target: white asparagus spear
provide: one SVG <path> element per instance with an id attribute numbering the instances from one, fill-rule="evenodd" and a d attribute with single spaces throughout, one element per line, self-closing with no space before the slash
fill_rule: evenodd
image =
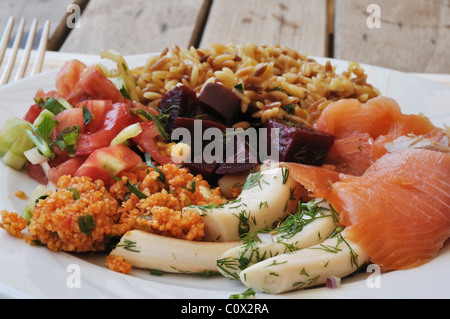
<path id="1" fill-rule="evenodd" d="M 211 205 L 202 207 L 198 206 L 190 206 L 183 208 L 196 211 L 201 215 L 205 225 L 205 235 L 204 239 L 207 241 L 238 241 L 242 234 L 269 227 L 285 218 L 292 209 L 296 207 L 298 200 L 300 196 L 301 188 L 295 180 L 289 176 L 289 170 L 286 168 L 273 168 L 249 174 L 242 191 L 238 198 L 218 206 Z"/>
<path id="2" fill-rule="evenodd" d="M 303 204 L 303 210 L 295 214 L 290 216 L 273 231 L 269 233 L 258 233 L 247 240 L 226 251 L 217 262 L 219 270 L 223 276 L 233 279 L 239 279 L 239 275 L 242 270 L 256 263 L 268 258 L 289 252 L 313 246 L 326 240 L 336 228 L 333 213 L 328 203 L 323 199 L 313 199 L 311 202 Z"/>
<path id="3" fill-rule="evenodd" d="M 356 271 L 360 266 L 369 261 L 369 258 L 358 245 L 345 238 L 345 231 L 336 236 L 328 239 L 322 243 L 309 248 L 304 249 L 270 258 L 255 264 L 247 268 L 240 273 L 240 279 L 244 285 L 255 290 L 275 294 L 298 289 L 324 284 L 327 278 L 331 276 L 342 278 Z"/>
<path id="4" fill-rule="evenodd" d="M 118 245 L 111 251 L 110 255 L 121 256 L 135 267 L 175 273 L 202 273 L 206 271 L 218 272 L 216 261 L 223 252 L 231 248 L 237 242 L 213 242 L 191 241 L 163 236 L 138 230 L 132 230 L 123 235 Z"/>

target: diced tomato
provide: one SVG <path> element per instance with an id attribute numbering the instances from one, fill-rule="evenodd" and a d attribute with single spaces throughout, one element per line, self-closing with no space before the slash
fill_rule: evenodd
<path id="1" fill-rule="evenodd" d="M 126 146 L 122 144 L 106 147 L 95 150 L 78 169 L 75 174 L 75 176 L 88 176 L 94 180 L 99 179 L 103 180 L 108 185 L 114 182 L 112 175 L 116 175 L 124 171 L 132 169 L 142 161 L 141 157 Z"/>
<path id="2" fill-rule="evenodd" d="M 27 122 L 33 123 L 37 117 L 38 117 L 42 110 L 43 109 L 39 108 L 37 103 L 31 106 L 27 112 L 24 117 L 24 120 L 29 121 Z"/>
<path id="3" fill-rule="evenodd" d="M 41 165 L 39 164 L 31 164 L 29 161 L 27 164 L 27 170 L 28 176 L 29 176 L 34 180 L 41 184 L 45 185 L 48 183 L 48 179 Z"/>
<path id="4" fill-rule="evenodd" d="M 48 173 L 48 177 L 49 181 L 55 184 L 56 184 L 58 180 L 61 176 L 66 175 L 75 176 L 75 174 L 79 167 L 83 164 L 86 159 L 86 157 L 73 157 L 63 162 L 57 166 L 50 168 L 49 172 Z"/>
<path id="5" fill-rule="evenodd" d="M 84 105 L 88 109 L 92 116 L 90 122 L 85 125 L 84 133 L 90 133 L 98 131 L 102 126 L 104 122 L 106 113 L 111 109 L 112 104 L 112 100 L 89 100 L 80 103 L 75 107 L 79 108 L 83 108 Z"/>
<path id="6" fill-rule="evenodd" d="M 36 92 L 35 97 L 36 101 L 38 101 L 42 98 L 45 102 L 48 98 L 52 97 L 57 100 L 62 96 L 55 90 L 51 90 L 47 92 L 45 92 L 41 89 L 40 89 Z"/>
<path id="7" fill-rule="evenodd" d="M 113 138 L 124 128 L 138 121 L 138 117 L 130 115 L 129 107 L 129 103 L 114 103 L 106 114 L 102 125 L 95 133 L 86 133 L 80 134 L 77 142 L 76 155 L 78 156 L 83 155 L 87 155 L 100 148 L 109 146 Z"/>
<path id="8" fill-rule="evenodd" d="M 58 73 L 56 77 L 56 87 L 58 92 L 62 97 L 67 98 L 74 90 L 80 79 L 82 73 L 86 68 L 85 64 L 78 60 L 70 60 L 65 63 Z"/>
<path id="9" fill-rule="evenodd" d="M 136 144 L 140 150 L 146 153 L 149 153 L 153 160 L 162 165 L 170 163 L 173 163 L 171 157 L 163 153 L 158 146 L 158 142 L 163 140 L 154 122 L 150 120 L 142 124 L 141 123 L 142 132 L 137 136 L 132 139 Z"/>
<path id="10" fill-rule="evenodd" d="M 42 111 L 42 109 L 38 107 L 38 103 L 34 103 L 36 104 L 31 105 L 24 117 L 24 120 L 29 121 L 27 122 L 33 123 Z M 35 96 L 35 100 L 38 101 L 41 99 L 46 100 L 51 97 L 55 97 L 54 98 L 59 100 L 60 96 L 55 90 L 48 91 L 46 94 L 42 89 L 40 89 L 36 92 Z"/>
<path id="11" fill-rule="evenodd" d="M 68 109 L 61 112 L 55 115 L 53 119 L 59 123 L 51 133 L 51 138 L 52 140 L 63 130 L 68 127 L 73 126 L 80 126 L 80 132 L 82 132 L 84 128 L 84 124 L 83 113 L 82 109 L 76 108 L 71 108 L 73 109 Z"/>
<path id="12" fill-rule="evenodd" d="M 88 100 L 97 99 L 112 100 L 113 103 L 119 102 L 123 102 L 125 99 L 122 94 L 117 88 L 114 83 L 107 79 L 100 67 L 96 65 L 84 69 L 78 82 L 67 99 L 73 106 L 83 101 Z"/>

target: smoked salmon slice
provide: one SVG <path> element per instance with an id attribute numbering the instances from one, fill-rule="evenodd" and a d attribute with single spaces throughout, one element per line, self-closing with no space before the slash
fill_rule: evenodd
<path id="1" fill-rule="evenodd" d="M 403 114 L 400 107 L 395 100 L 384 96 L 380 96 L 369 100 L 364 105 L 356 99 L 347 99 L 334 102 L 325 108 L 315 124 L 315 128 L 335 136 L 336 140 L 325 159 L 326 163 L 335 165 L 337 170 L 346 174 L 361 175 L 377 159 L 386 153 L 385 144 L 394 140 L 400 136 L 409 134 L 420 135 L 426 135 L 437 129 L 425 115 Z"/>
<path id="2" fill-rule="evenodd" d="M 386 154 L 377 160 L 360 176 L 347 176 L 334 182 L 330 187 L 329 183 L 336 178 L 336 171 L 324 172 L 324 167 L 306 167 L 295 164 L 286 164 L 294 178 L 312 192 L 319 191 L 315 196 L 326 198 L 339 214 L 339 222 L 346 227 L 347 238 L 358 244 L 371 259 L 373 263 L 377 264 L 384 270 L 395 270 L 412 268 L 424 264 L 436 256 L 450 235 L 450 154 L 426 149 L 408 149 Z M 315 175 L 310 171 L 316 170 Z"/>

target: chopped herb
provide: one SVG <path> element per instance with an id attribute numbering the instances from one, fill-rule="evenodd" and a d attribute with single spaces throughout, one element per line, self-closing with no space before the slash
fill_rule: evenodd
<path id="1" fill-rule="evenodd" d="M 290 103 L 290 104 L 285 105 L 281 107 L 284 110 L 290 115 L 295 115 L 295 111 L 296 105 Z"/>
<path id="2" fill-rule="evenodd" d="M 250 189 L 256 186 L 257 185 L 259 185 L 261 189 L 261 185 L 260 183 L 262 176 L 263 175 L 261 171 L 257 171 L 259 172 L 254 172 L 249 175 L 246 180 L 245 183 L 242 188 L 243 190 Z"/>
<path id="3" fill-rule="evenodd" d="M 230 295 L 229 299 L 254 299 L 256 294 L 255 292 L 252 288 L 248 288 L 247 290 L 242 293 L 236 294 L 234 294 Z"/>
<path id="4" fill-rule="evenodd" d="M 81 130 L 80 126 L 76 125 L 72 126 L 67 127 L 60 132 L 56 137 L 53 142 L 56 145 L 62 150 L 68 152 L 69 156 L 73 157 L 75 156 L 76 146 L 80 130 Z"/>
<path id="5" fill-rule="evenodd" d="M 78 200 L 80 197 L 78 190 L 75 188 L 68 188 L 69 191 L 71 191 L 75 200 Z"/>
<path id="6" fill-rule="evenodd" d="M 164 184 L 166 184 L 166 179 L 164 173 L 157 167 L 153 163 L 151 157 L 149 153 L 145 153 L 144 155 L 146 164 L 152 168 L 157 172 L 159 173 L 158 180 L 162 182 Z M 194 185 L 194 192 L 195 190 L 195 183 Z"/>
<path id="7" fill-rule="evenodd" d="M 155 269 L 151 269 L 150 272 L 151 275 L 160 276 L 163 274 L 163 271 Z"/>
<path id="8" fill-rule="evenodd" d="M 83 115 L 83 120 L 85 125 L 89 124 L 91 121 L 93 117 L 92 113 L 88 110 L 86 106 L 85 105 L 82 107 Z"/>
<path id="9" fill-rule="evenodd" d="M 58 122 L 52 118 L 48 117 L 44 117 L 42 121 L 35 127 L 31 125 L 31 130 L 27 130 L 25 131 L 27 135 L 30 139 L 36 146 L 41 153 L 45 156 L 50 158 L 52 154 L 52 146 L 50 140 L 50 135 L 53 130 L 58 124 Z"/>
<path id="10" fill-rule="evenodd" d="M 67 109 L 59 102 L 59 101 L 52 97 L 51 97 L 45 101 L 45 104 L 40 108 L 44 108 L 48 110 L 54 114 L 55 115 Z"/>
<path id="11" fill-rule="evenodd" d="M 283 167 L 282 170 L 283 182 L 282 180 L 283 185 L 286 183 L 289 177 L 289 169 L 285 167 Z"/>
<path id="12" fill-rule="evenodd" d="M 123 97 L 124 97 L 129 100 L 131 100 L 131 98 L 129 94 L 123 85 L 120 89 L 121 90 L 119 90 Z"/>
<path id="13" fill-rule="evenodd" d="M 235 85 L 234 84 L 234 89 L 235 89 L 241 93 L 244 93 L 244 90 L 243 83 L 239 83 Z"/>
<path id="14" fill-rule="evenodd" d="M 140 191 L 136 186 L 132 185 L 128 178 L 126 185 L 128 189 L 129 189 L 131 193 L 135 194 L 139 199 L 142 199 L 147 198 L 147 195 Z"/>
<path id="15" fill-rule="evenodd" d="M 136 248 L 136 242 L 126 239 L 124 240 L 124 244 L 117 244 L 116 247 L 122 247 L 126 250 L 133 252 L 141 252 L 138 250 L 133 249 Z"/>
<path id="16" fill-rule="evenodd" d="M 165 129 L 165 124 L 164 126 L 163 121 L 167 120 L 168 116 L 168 114 L 163 115 L 159 116 L 156 116 L 152 114 L 146 110 L 142 109 L 138 109 L 136 112 L 140 115 L 144 117 L 148 120 L 152 120 L 155 124 L 156 127 L 164 140 L 167 141 L 169 138 L 169 136 Z"/>
<path id="17" fill-rule="evenodd" d="M 90 236 L 91 233 L 94 228 L 95 230 L 96 224 L 95 219 L 93 214 L 91 213 L 84 215 L 78 217 L 78 224 L 81 232 L 89 236 Z"/>
<path id="18" fill-rule="evenodd" d="M 196 190 L 196 180 L 193 180 L 190 185 L 190 187 L 186 187 L 188 186 L 184 187 L 184 188 L 188 190 L 192 193 L 194 193 Z"/>

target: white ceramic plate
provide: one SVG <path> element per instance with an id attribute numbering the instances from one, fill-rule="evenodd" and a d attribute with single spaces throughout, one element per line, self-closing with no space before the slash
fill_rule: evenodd
<path id="1" fill-rule="evenodd" d="M 103 265 L 105 255 L 78 255 L 52 252 L 46 248 L 30 246 L 22 240 L 10 236 L 0 229 L 0 298 L 155 298 L 226 299 L 232 294 L 243 292 L 246 288 L 241 283 L 218 276 L 207 278 L 191 275 L 178 274 L 150 275 L 148 271 L 136 269 L 126 276 L 109 270 Z M 377 282 L 370 273 L 364 273 L 343 279 L 339 289 L 331 289 L 320 287 L 277 295 L 258 293 L 256 298 L 450 298 L 450 277 L 447 272 L 450 261 L 450 245 L 448 242 L 437 258 L 423 266 L 405 271 L 398 271 L 382 274 Z M 450 124 L 450 87 L 407 74 L 369 65 L 363 65 L 369 76 L 368 82 L 379 88 L 382 94 L 396 99 L 405 113 L 424 113 L 437 125 Z M 56 72 L 48 72 L 0 88 L 0 128 L 8 118 L 14 116 L 22 117 L 33 102 L 33 96 L 39 87 L 45 91 L 53 89 Z M 25 173 L 15 171 L 0 163 L 0 208 L 18 212 L 22 211 L 26 203 L 12 195 L 15 190 L 22 190 L 29 194 L 37 185 L 34 181 L 27 177 Z M 126 58 L 131 68 L 144 64 L 146 56 L 140 55 Z M 341 71 L 348 66 L 346 61 L 331 60 Z M 73 287 L 75 273 L 80 275 L 80 285 Z M 330 59 L 316 58 L 321 63 Z M 372 286 L 378 282 L 380 287 Z M 93 61 L 84 61 L 89 64 Z"/>

